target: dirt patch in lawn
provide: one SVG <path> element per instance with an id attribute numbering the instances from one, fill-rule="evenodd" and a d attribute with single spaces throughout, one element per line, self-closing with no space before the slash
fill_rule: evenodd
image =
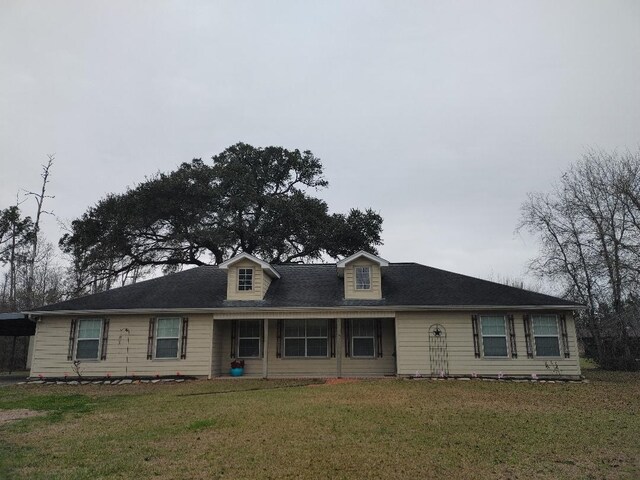
<path id="1" fill-rule="evenodd" d="M 326 385 L 332 385 L 350 383 L 354 383 L 359 382 L 359 379 L 351 378 L 327 378 L 323 383 L 311 384 L 308 386 L 315 387 Z"/>
<path id="2" fill-rule="evenodd" d="M 9 410 L 0 410 L 0 425 L 13 421 L 36 416 L 41 416 L 46 414 L 46 412 L 32 410 L 26 409 L 13 409 Z"/>

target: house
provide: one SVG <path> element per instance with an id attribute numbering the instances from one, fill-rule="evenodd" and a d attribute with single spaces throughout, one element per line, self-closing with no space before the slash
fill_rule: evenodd
<path id="1" fill-rule="evenodd" d="M 580 370 L 573 312 L 583 307 L 566 300 L 413 263 L 391 263 L 370 253 L 360 252 L 333 264 L 296 264 L 272 265 L 244 252 L 217 266 L 204 266 L 77 299 L 46 306 L 28 313 L 37 320 L 31 376 L 56 377 L 73 374 L 74 360 L 84 376 L 103 377 L 188 375 L 208 378 L 228 375 L 230 359 L 245 359 L 245 375 L 254 377 L 470 376 L 579 378 Z"/>

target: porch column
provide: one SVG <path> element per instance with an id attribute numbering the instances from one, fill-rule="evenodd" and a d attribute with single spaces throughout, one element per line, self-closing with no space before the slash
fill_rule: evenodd
<path id="1" fill-rule="evenodd" d="M 342 377 L 342 353 L 343 349 L 342 334 L 342 319 L 338 318 L 336 321 L 336 365 L 337 371 L 336 373 L 338 378 Z"/>
<path id="2" fill-rule="evenodd" d="M 268 376 L 268 361 L 269 331 L 269 319 L 264 319 L 263 322 L 264 329 L 263 338 L 263 352 L 262 373 L 262 377 L 266 379 Z"/>

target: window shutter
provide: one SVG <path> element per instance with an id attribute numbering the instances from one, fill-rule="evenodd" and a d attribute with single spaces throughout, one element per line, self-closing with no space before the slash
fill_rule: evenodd
<path id="1" fill-rule="evenodd" d="M 475 358 L 480 358 L 480 347 L 479 338 L 478 319 L 478 315 L 471 315 L 472 323 L 473 336 L 474 352 Z"/>
<path id="2" fill-rule="evenodd" d="M 282 355 L 282 338 L 283 320 L 277 320 L 276 331 L 277 329 L 276 338 L 276 357 L 281 359 Z"/>
<path id="3" fill-rule="evenodd" d="M 75 347 L 75 342 L 77 327 L 77 319 L 73 318 L 75 319 L 71 319 L 69 338 L 68 352 L 67 359 L 69 361 L 73 360 Z"/>
<path id="4" fill-rule="evenodd" d="M 345 348 L 344 355 L 345 357 L 349 357 L 351 356 L 350 352 L 351 340 L 350 329 L 350 325 L 351 321 L 349 319 L 345 319 L 344 324 L 344 330 Z"/>
<path id="5" fill-rule="evenodd" d="M 147 348 L 147 360 L 151 360 L 153 357 L 153 350 L 154 342 L 155 328 L 156 318 L 154 317 L 149 319 L 148 345 Z"/>
<path id="6" fill-rule="evenodd" d="M 100 359 L 102 360 L 106 360 L 107 356 L 107 345 L 108 341 L 109 323 L 109 318 L 104 318 L 103 322 L 102 341 Z"/>
<path id="7" fill-rule="evenodd" d="M 230 357 L 232 358 L 236 358 L 237 336 L 237 332 L 238 328 L 237 321 L 235 321 L 235 320 L 231 322 L 231 337 L 230 335 L 231 340 Z"/>
<path id="8" fill-rule="evenodd" d="M 380 319 L 376 319 L 375 322 L 376 347 L 377 351 L 377 357 L 383 357 L 382 342 L 382 320 Z"/>
<path id="9" fill-rule="evenodd" d="M 527 358 L 534 358 L 533 354 L 533 350 L 531 334 L 531 322 L 530 315 L 524 313 L 523 318 L 523 322 L 525 334 L 525 339 L 527 355 Z"/>
<path id="10" fill-rule="evenodd" d="M 565 314 L 561 314 L 559 320 L 560 320 L 560 324 L 564 354 L 564 358 L 570 358 L 570 354 L 568 336 L 566 322 Z"/>
<path id="11" fill-rule="evenodd" d="M 188 318 L 183 316 L 182 321 L 182 331 L 180 352 L 180 358 L 182 359 L 186 359 L 187 349 L 188 326 Z"/>
<path id="12" fill-rule="evenodd" d="M 336 353 L 336 321 L 335 319 L 331 319 L 330 321 L 329 319 L 330 341 L 330 356 L 335 359 Z"/>
<path id="13" fill-rule="evenodd" d="M 507 315 L 508 322 L 510 341 L 511 358 L 515 359 L 518 357 L 517 350 L 516 337 L 514 321 L 514 317 L 511 313 Z"/>

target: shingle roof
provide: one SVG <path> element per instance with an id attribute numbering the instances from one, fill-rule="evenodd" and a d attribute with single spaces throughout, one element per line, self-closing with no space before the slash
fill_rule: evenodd
<path id="1" fill-rule="evenodd" d="M 275 266 L 282 276 L 272 282 L 263 301 L 227 301 L 227 272 L 214 266 L 204 266 L 99 293 L 46 306 L 34 311 L 169 309 L 194 309 L 252 307 L 276 308 L 283 307 L 412 306 L 420 307 L 527 306 L 581 306 L 576 303 L 554 297 L 413 263 L 393 263 L 384 269 L 382 281 L 383 300 L 344 300 L 343 279 L 338 276 L 336 264 L 296 264 Z"/>

